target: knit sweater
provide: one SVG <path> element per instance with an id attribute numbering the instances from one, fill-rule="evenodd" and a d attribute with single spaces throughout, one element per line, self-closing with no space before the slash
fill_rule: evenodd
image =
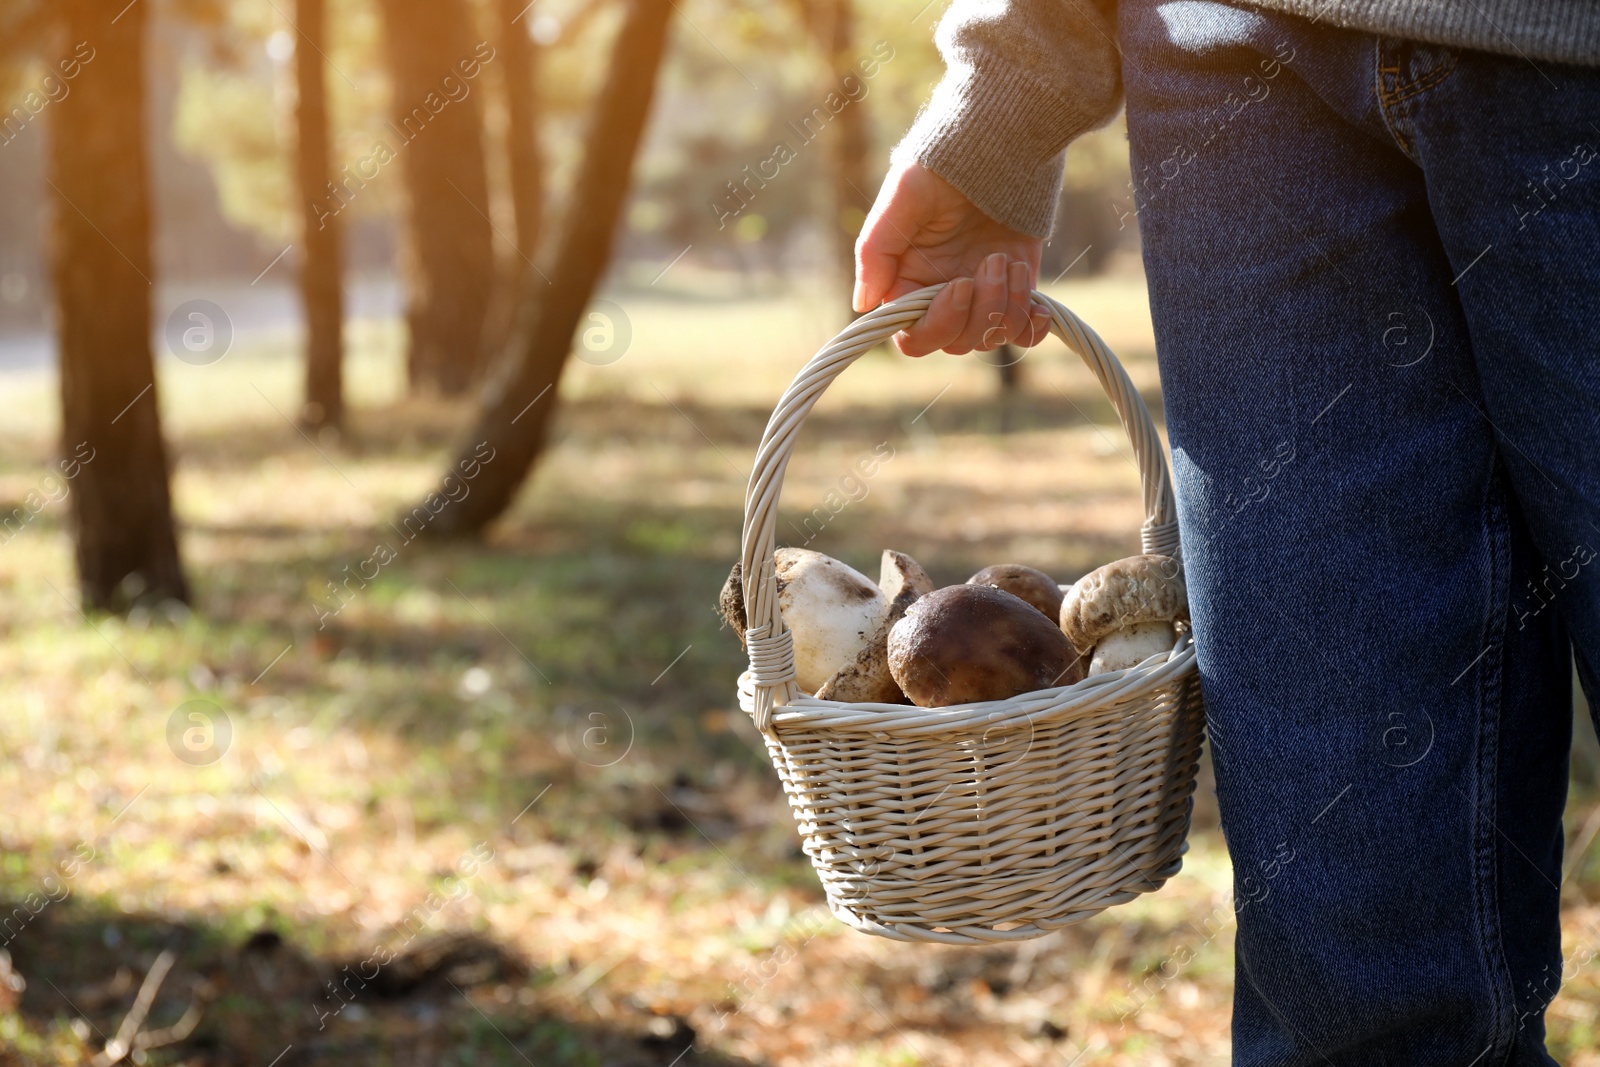
<path id="1" fill-rule="evenodd" d="M 895 162 L 916 161 L 946 179 L 992 218 L 1020 232 L 1044 238 L 1051 231 L 1067 143 L 1112 118 L 1120 105 L 1121 91 L 1114 0 L 956 0 L 939 24 L 935 39 L 948 70 L 928 104 L 892 155 Z M 1254 0 L 1251 6 L 1319 19 L 1322 23 L 1381 35 L 1562 63 L 1600 65 L 1600 3 L 1595 0 Z"/>

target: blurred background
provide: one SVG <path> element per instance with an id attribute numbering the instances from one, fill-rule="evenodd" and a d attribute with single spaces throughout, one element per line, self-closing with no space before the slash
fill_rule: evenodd
<path id="1" fill-rule="evenodd" d="M 849 252 L 894 144 L 942 71 L 930 39 L 945 0 L 5 0 L 0 6 L 0 844 L 0 1062 L 26 1064 L 1091 1064 L 1226 1064 L 1232 964 L 1232 877 L 1204 771 L 1189 859 L 1166 889 L 1039 941 L 980 950 L 903 945 L 852 933 L 829 917 L 758 736 L 733 699 L 744 657 L 713 605 L 738 548 L 745 477 L 766 416 L 792 374 L 848 319 Z M 786 478 L 783 535 L 875 574 L 882 548 L 911 552 L 943 583 L 995 562 L 1027 562 L 1067 581 L 1138 548 L 1137 475 L 1111 409 L 1076 360 L 1052 342 L 1030 352 L 907 361 L 884 348 L 861 359 L 816 407 Z M 1072 150 L 1041 282 L 1104 335 L 1161 417 L 1123 132 L 1117 122 Z M 1565 987 L 1549 1009 L 1553 1051 L 1568 1064 L 1599 1064 L 1600 750 L 1580 708 L 1568 825 Z"/>

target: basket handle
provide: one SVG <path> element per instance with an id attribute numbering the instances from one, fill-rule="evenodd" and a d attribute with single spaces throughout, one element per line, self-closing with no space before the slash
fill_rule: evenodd
<path id="1" fill-rule="evenodd" d="M 747 618 L 746 643 L 754 692 L 753 719 L 764 735 L 770 732 L 773 709 L 794 701 L 797 692 L 792 637 L 779 612 L 774 561 L 778 500 L 785 472 L 800 426 L 824 390 L 855 360 L 892 335 L 920 319 L 944 284 L 914 291 L 859 317 L 809 360 L 783 394 L 765 428 L 746 491 L 742 551 L 743 593 Z M 1181 551 L 1168 463 L 1148 409 L 1121 365 L 1098 335 L 1060 302 L 1035 290 L 1031 300 L 1051 310 L 1051 328 L 1092 370 L 1112 404 L 1133 447 L 1141 479 L 1145 519 L 1141 527 L 1142 551 L 1178 557 Z"/>

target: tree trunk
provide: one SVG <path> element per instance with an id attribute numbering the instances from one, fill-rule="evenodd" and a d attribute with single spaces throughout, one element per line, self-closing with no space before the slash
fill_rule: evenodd
<path id="1" fill-rule="evenodd" d="M 495 273 L 477 77 L 497 56 L 488 42 L 475 42 L 471 12 L 464 0 L 381 0 L 392 91 L 390 132 L 406 178 L 408 195 L 403 256 L 408 295 L 407 320 L 410 336 L 406 367 L 412 390 L 432 388 L 451 395 L 465 392 L 479 368 L 483 330 Z"/>
<path id="2" fill-rule="evenodd" d="M 53 205 L 53 271 L 58 317 L 63 424 L 61 472 L 70 487 L 71 523 L 83 603 L 95 609 L 121 610 L 133 603 L 188 599 L 174 529 L 150 338 L 153 279 L 145 140 L 144 34 L 149 4 L 134 4 L 117 16 L 118 3 L 99 0 L 56 0 L 67 48 L 79 59 L 93 61 L 74 82 L 72 93 L 51 108 L 49 175 Z"/>
<path id="3" fill-rule="evenodd" d="M 539 48 L 530 37 L 530 25 L 534 16 L 523 0 L 495 0 L 495 19 L 501 35 L 500 72 L 507 114 L 506 148 L 514 223 L 515 247 L 504 260 L 483 341 L 485 366 L 492 368 L 509 341 L 530 275 L 537 276 L 532 264 L 537 258 L 543 218 L 544 160 L 538 136 L 539 106 L 538 83 Z"/>
<path id="4" fill-rule="evenodd" d="M 828 228 L 843 279 L 854 276 L 854 244 L 872 204 L 871 185 L 868 175 L 869 133 L 864 95 L 839 110 L 826 136 L 831 188 L 832 223 Z M 845 78 L 861 79 L 855 67 L 858 57 L 853 53 L 855 20 L 852 0 L 801 0 L 803 16 L 827 65 L 827 80 L 822 88 L 823 93 L 842 93 Z"/>
<path id="5" fill-rule="evenodd" d="M 295 17 L 297 31 L 295 128 L 297 135 L 296 175 L 303 208 L 301 292 L 306 325 L 306 380 L 301 422 L 311 429 L 340 428 L 343 420 L 341 242 L 339 218 L 321 207 L 331 175 L 325 77 L 325 0 L 296 0 Z"/>
<path id="6" fill-rule="evenodd" d="M 502 72 L 506 91 L 508 124 L 506 142 L 509 167 L 511 200 L 514 206 L 518 277 L 533 273 L 527 262 L 536 256 L 541 230 L 544 189 L 543 178 L 544 161 L 537 130 L 539 110 L 538 83 L 538 50 L 529 33 L 529 23 L 533 17 L 521 0 L 497 0 L 497 13 L 505 33 Z"/>
<path id="7" fill-rule="evenodd" d="M 607 79 L 592 110 L 585 139 L 585 153 L 553 255 L 547 259 L 551 284 L 536 279 L 523 301 L 537 299 L 512 342 L 517 349 L 502 378 L 488 390 L 476 425 L 462 449 L 456 471 L 484 460 L 483 443 L 494 449 L 472 482 L 470 494 L 440 510 L 427 530 L 436 537 L 475 534 L 506 509 L 543 449 L 556 398 L 554 394 L 581 317 L 608 263 L 616 223 L 628 192 L 633 161 L 647 119 L 666 38 L 672 0 L 629 0 L 624 20 L 613 45 Z"/>

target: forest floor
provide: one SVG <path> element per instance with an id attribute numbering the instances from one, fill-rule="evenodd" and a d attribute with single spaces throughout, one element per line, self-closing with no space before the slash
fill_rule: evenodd
<path id="1" fill-rule="evenodd" d="M 76 610 L 63 500 L 53 501 L 0 548 L 0 936 L 14 971 L 0 966 L 0 1063 L 84 1064 L 116 1038 L 157 958 L 172 964 L 149 1006 L 135 1063 L 283 1067 L 308 1064 L 793 1065 L 1226 1064 L 1232 977 L 1231 875 L 1206 778 L 1183 871 L 1161 890 L 1034 943 L 981 949 L 911 946 L 855 934 L 829 917 L 760 742 L 732 699 L 742 655 L 712 606 L 738 545 L 744 479 L 764 420 L 783 384 L 828 331 L 816 296 L 723 300 L 643 289 L 614 293 L 632 321 L 632 346 L 611 365 L 574 363 L 550 455 L 484 546 L 407 543 L 389 523 L 439 482 L 470 413 L 465 406 L 400 400 L 394 324 L 360 323 L 352 330 L 351 385 L 357 407 L 347 439 L 310 443 L 287 422 L 298 380 L 291 339 L 254 345 L 203 368 L 164 359 L 161 384 L 193 610 L 86 618 Z M 995 561 L 1028 561 L 1066 579 L 1137 548 L 1137 479 L 1108 404 L 1058 344 L 1027 356 L 1021 395 L 998 402 L 995 371 L 971 359 L 866 356 L 820 403 L 788 473 L 785 516 L 798 524 L 843 484 L 847 500 L 811 543 L 873 574 L 882 547 L 908 550 L 945 582 Z M 46 482 L 55 433 L 52 379 L 35 371 L 0 379 L 9 419 L 0 441 L 0 498 L 6 511 Z M 1062 295 L 1109 340 L 1149 398 L 1156 383 L 1148 316 L 1136 276 L 1061 286 Z M 1572 1067 L 1600 1066 L 1600 968 L 1579 966 L 1550 1008 L 1551 1050 Z M 1568 955 L 1583 960 L 1600 941 L 1600 848 L 1590 848 L 1563 885 Z M 1568 840 L 1600 826 L 1593 753 L 1576 761 Z M 894 450 L 858 492 L 844 477 L 881 443 Z"/>

